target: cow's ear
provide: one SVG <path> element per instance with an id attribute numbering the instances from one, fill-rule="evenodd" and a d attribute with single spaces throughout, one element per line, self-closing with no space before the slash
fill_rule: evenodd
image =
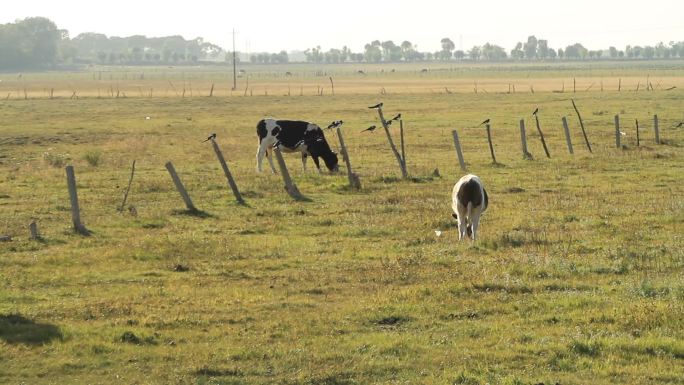
<path id="1" fill-rule="evenodd" d="M 453 218 L 458 219 L 458 218 L 457 214 L 453 213 L 451 214 Z"/>

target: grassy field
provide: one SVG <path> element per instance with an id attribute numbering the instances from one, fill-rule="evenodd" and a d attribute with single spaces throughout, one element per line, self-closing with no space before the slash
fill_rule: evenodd
<path id="1" fill-rule="evenodd" d="M 13 236 L 10 242 L 0 242 L 0 383 L 249 384 L 684 384 L 684 128 L 674 128 L 684 117 L 684 69 L 671 63 L 589 65 L 430 67 L 426 75 L 417 67 L 366 67 L 366 76 L 355 74 L 356 66 L 328 67 L 299 66 L 248 68 L 253 97 L 243 77 L 231 97 L 232 75 L 214 68 L 145 70 L 103 69 L 106 80 L 97 80 L 99 69 L 74 73 L 0 74 L 0 233 Z M 255 172 L 256 122 L 264 116 L 309 120 L 323 125 L 341 118 L 350 157 L 364 188 L 350 191 L 344 172 L 334 175 L 302 172 L 298 155 L 286 156 L 290 171 L 307 202 L 295 202 L 284 193 L 281 176 Z M 459 242 L 450 207 L 451 187 L 461 175 L 450 134 L 457 127 L 469 171 L 480 175 L 489 193 L 490 207 L 482 218 L 478 242 Z M 359 133 L 378 121 L 376 112 L 365 107 L 383 100 L 386 116 L 403 113 L 410 180 L 403 180 L 383 132 Z M 72 232 L 64 166 L 75 166 L 83 221 L 93 234 L 85 238 Z M 247 203 L 236 205 L 210 145 L 200 142 L 214 132 Z M 163 164 L 172 160 L 202 215 L 188 214 Z M 128 202 L 136 210 L 117 213 L 134 159 L 136 172 Z M 537 107 L 552 159 L 546 159 L 530 113 Z M 518 121 L 525 118 L 532 161 L 522 159 Z M 570 98 L 581 111 L 594 152 L 586 150 Z M 497 164 L 492 164 L 484 129 L 476 125 L 490 117 Z M 567 154 L 560 117 L 569 118 L 575 154 Z M 613 115 L 621 114 L 624 149 L 615 149 Z M 44 240 L 29 241 L 27 225 L 35 218 Z M 653 114 L 659 114 L 661 146 L 653 141 Z M 635 146 L 635 118 L 639 121 L 642 144 Z M 570 92 L 574 75 L 583 83 L 576 94 Z M 326 131 L 327 140 L 337 149 L 337 136 Z M 205 96 L 213 82 L 218 86 L 213 98 Z M 331 95 L 328 77 L 334 76 L 336 95 Z M 121 97 L 105 92 L 119 84 Z M 655 89 L 645 92 L 647 74 Z M 507 93 L 509 83 L 516 83 L 517 93 Z"/>

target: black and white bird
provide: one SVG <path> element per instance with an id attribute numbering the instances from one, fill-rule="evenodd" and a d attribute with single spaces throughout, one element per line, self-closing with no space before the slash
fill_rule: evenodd
<path id="1" fill-rule="evenodd" d="M 532 114 L 532 115 L 536 115 L 538 112 L 539 108 L 537 107 Z"/>
<path id="2" fill-rule="evenodd" d="M 210 140 L 214 140 L 216 137 L 216 133 L 212 133 L 207 139 L 202 142 L 205 142 Z"/>
<path id="3" fill-rule="evenodd" d="M 387 120 L 389 121 L 385 121 L 385 125 L 389 127 L 392 123 L 392 120 Z"/>
<path id="4" fill-rule="evenodd" d="M 368 108 L 370 109 L 374 109 L 381 108 L 383 106 L 383 102 L 381 102 L 373 106 L 369 106 Z"/>
<path id="5" fill-rule="evenodd" d="M 398 114 L 389 120 L 391 121 L 395 121 L 401 119 L 401 113 Z"/>
<path id="6" fill-rule="evenodd" d="M 481 122 L 479 126 L 481 126 L 489 123 L 490 121 L 489 117 L 488 119 L 484 120 L 482 123 Z"/>
<path id="7" fill-rule="evenodd" d="M 337 121 L 330 122 L 332 123 L 326 127 L 328 128 L 326 129 L 331 129 L 336 128 L 342 125 L 343 123 L 342 119 Z"/>
<path id="8" fill-rule="evenodd" d="M 366 129 L 361 131 L 362 132 L 363 132 L 367 131 L 372 132 L 376 129 L 376 125 L 372 125 Z"/>

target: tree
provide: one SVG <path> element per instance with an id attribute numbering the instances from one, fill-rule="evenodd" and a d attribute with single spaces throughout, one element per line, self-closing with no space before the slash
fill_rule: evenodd
<path id="1" fill-rule="evenodd" d="M 441 38 L 441 43 L 442 51 L 440 52 L 442 60 L 447 60 L 451 58 L 452 56 L 452 52 L 455 48 L 455 45 L 451 39 L 447 38 L 443 38 L 442 40 Z"/>
<path id="2" fill-rule="evenodd" d="M 482 53 L 481 48 L 478 46 L 473 46 L 469 52 L 468 53 L 469 58 L 473 61 L 478 61 Z"/>
<path id="3" fill-rule="evenodd" d="M 549 54 L 548 41 L 543 39 L 539 39 L 537 42 L 537 54 L 539 58 L 544 59 L 548 58 Z"/>
<path id="4" fill-rule="evenodd" d="M 524 51 L 522 50 L 523 44 L 520 42 L 518 42 L 513 50 L 511 50 L 511 58 L 516 60 L 520 60 L 524 58 Z"/>
<path id="5" fill-rule="evenodd" d="M 465 52 L 462 50 L 456 50 L 453 55 L 456 60 L 462 61 L 465 57 Z"/>
<path id="6" fill-rule="evenodd" d="M 488 61 L 496 61 L 505 60 L 507 57 L 506 51 L 502 47 L 488 43 L 487 43 L 481 47 L 481 54 L 484 59 Z"/>
<path id="7" fill-rule="evenodd" d="M 365 50 L 364 55 L 366 61 L 370 63 L 379 63 L 382 59 L 381 43 L 377 40 L 376 40 L 364 46 Z"/>
<path id="8" fill-rule="evenodd" d="M 537 57 L 537 49 L 538 43 L 537 38 L 533 35 L 529 36 L 527 42 L 524 46 L 525 58 L 529 60 L 536 59 Z"/>
<path id="9" fill-rule="evenodd" d="M 613 59 L 614 59 L 618 57 L 618 53 L 617 49 L 614 46 L 610 46 L 609 49 L 609 56 Z"/>

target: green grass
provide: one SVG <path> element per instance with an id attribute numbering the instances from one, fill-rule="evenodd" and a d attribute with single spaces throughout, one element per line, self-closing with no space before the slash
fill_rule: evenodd
<path id="1" fill-rule="evenodd" d="M 480 384 L 611 384 L 616 383 L 681 384 L 684 377 L 684 243 L 681 236 L 684 220 L 683 130 L 670 128 L 682 119 L 683 91 L 555 93 L 393 92 L 380 96 L 370 80 L 347 86 L 340 75 L 339 95 L 301 96 L 165 97 L 96 98 L 37 98 L 0 100 L 0 234 L 13 235 L 13 241 L 0 243 L 0 383 L 364 384 L 369 383 Z M 345 175 L 303 174 L 298 156 L 285 156 L 293 178 L 309 201 L 295 202 L 284 193 L 279 175 L 255 174 L 256 122 L 264 116 L 307 119 L 322 124 L 341 118 L 350 157 L 364 189 L 349 191 Z M 492 204 L 481 220 L 480 241 L 459 243 L 450 210 L 450 190 L 460 174 L 450 131 L 457 127 L 469 169 L 483 178 Z M 403 113 L 410 180 L 403 181 L 383 132 L 359 133 L 378 118 L 367 106 L 383 100 L 386 114 Z M 94 233 L 86 238 L 72 233 L 64 165 L 75 166 L 83 223 Z M 214 132 L 247 203 L 236 205 L 210 145 L 200 142 Z M 188 215 L 163 164 L 171 160 L 202 215 Z M 620 76 L 682 79 L 681 69 L 600 68 Z M 85 88 L 91 73 L 24 75 Z M 582 113 L 594 153 L 586 151 L 569 97 L 573 96 Z M 552 159 L 545 157 L 530 113 L 537 107 Z M 484 129 L 475 126 L 490 117 L 498 165 L 492 165 Z M 525 117 L 532 162 L 521 158 L 518 124 Z M 136 210 L 118 213 L 133 159 L 137 169 L 127 204 Z M 613 114 L 620 113 L 626 150 L 614 149 Z M 576 155 L 568 155 L 559 118 L 568 116 Z M 651 118 L 658 113 L 664 145 L 654 145 Z M 44 241 L 29 241 L 27 226 L 35 218 Z M 524 68 L 505 68 L 496 76 L 524 79 Z M 420 84 L 420 74 L 405 70 L 397 81 Z M 643 144 L 637 149 L 632 126 L 638 117 Z M 436 68 L 429 74 L 441 82 L 449 72 Z M 579 66 L 578 76 L 592 77 L 593 68 Z M 313 85 L 316 76 L 294 73 Z M 337 149 L 337 137 L 326 131 L 328 141 Z M 535 77 L 545 77 L 541 69 L 527 68 Z M 561 65 L 548 71 L 567 72 Z"/>

